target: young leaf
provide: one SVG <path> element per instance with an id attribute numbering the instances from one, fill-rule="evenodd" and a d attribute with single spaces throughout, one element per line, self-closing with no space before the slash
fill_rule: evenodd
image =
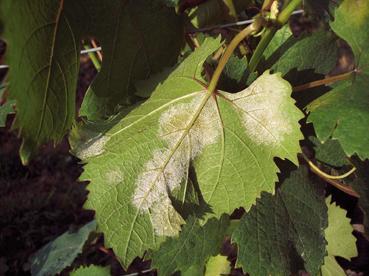
<path id="1" fill-rule="evenodd" d="M 239 226 L 233 234 L 232 239 L 238 245 L 238 257 L 236 265 L 241 267 L 251 275 L 290 275 L 302 268 L 297 265 L 303 260 L 305 268 L 312 275 L 317 275 L 326 253 L 325 248 L 324 229 L 327 225 L 326 213 L 327 209 L 324 200 L 324 192 L 309 179 L 306 169 L 301 168 L 296 171 L 292 172 L 290 177 L 284 182 L 274 196 L 265 193 L 241 220 Z"/>
<path id="2" fill-rule="evenodd" d="M 157 269 L 159 275 L 170 275 L 177 271 L 186 271 L 192 267 L 203 267 L 210 256 L 214 256 L 219 253 L 227 226 L 229 225 L 229 220 L 227 216 L 224 215 L 218 220 L 214 218 L 208 220 L 206 224 L 202 226 L 199 224 L 199 220 L 191 216 L 184 226 L 178 237 L 172 238 L 168 238 L 161 246 L 159 250 L 153 253 L 152 260 L 152 266 Z"/>
<path id="3" fill-rule="evenodd" d="M 6 60 L 10 67 L 9 73 L 10 87 L 10 98 L 15 99 L 17 103 L 17 113 L 15 125 L 19 129 L 24 140 L 20 151 L 22 160 L 26 162 L 36 147 L 50 139 L 57 143 L 71 126 L 75 112 L 75 94 L 79 62 L 78 45 L 64 12 L 64 1 L 54 0 L 27 1 L 21 0 L 5 0 L 0 3 L 1 17 L 4 23 L 5 30 L 3 35 L 8 45 Z"/>
<path id="4" fill-rule="evenodd" d="M 324 264 L 321 269 L 323 276 L 335 275 L 346 275 L 342 268 L 338 264 L 333 256 L 338 256 L 343 257 L 347 259 L 357 256 L 356 241 L 355 237 L 352 234 L 353 229 L 350 223 L 350 221 L 346 216 L 346 211 L 342 209 L 334 203 L 330 204 L 331 198 L 327 198 L 328 212 L 328 226 L 325 230 L 325 237 L 327 241 L 327 251 L 328 255 L 324 259 Z"/>
<path id="5" fill-rule="evenodd" d="M 83 160 L 88 162 L 82 178 L 93 182 L 89 185 L 90 194 L 86 206 L 95 210 L 99 227 L 105 234 L 107 244 L 113 248 L 125 266 L 148 248 L 155 248 L 163 237 L 177 235 L 183 220 L 172 205 L 171 196 L 187 183 L 189 168 L 194 167 L 194 180 L 213 215 L 219 217 L 224 213 L 230 213 L 236 208 L 242 206 L 248 210 L 262 191 L 273 192 L 278 170 L 272 157 L 288 158 L 297 164 L 297 153 L 300 149 L 298 140 L 302 139 L 298 121 L 303 117 L 301 111 L 296 108 L 292 99 L 290 85 L 277 74 L 272 75 L 266 72 L 255 81 L 249 88 L 235 94 L 218 91 L 214 94 L 209 93 L 201 78 L 202 65 L 206 58 L 220 46 L 220 39 L 207 39 L 201 46 L 170 74 L 168 78 L 156 88 L 150 99 L 129 114 L 105 132 L 75 143 L 74 152 Z M 81 129 L 79 136 L 87 135 Z"/>
<path id="6" fill-rule="evenodd" d="M 66 232 L 54 240 L 47 244 L 42 248 L 30 257 L 31 269 L 32 275 L 55 275 L 61 272 L 65 268 L 71 265 L 74 260 L 82 251 L 83 247 L 89 236 L 91 232 L 96 229 L 96 222 L 92 221 L 81 228 L 76 233 L 72 233 Z"/>
<path id="7" fill-rule="evenodd" d="M 369 82 L 369 52 L 366 50 L 369 46 L 369 32 L 367 31 L 369 27 L 369 1 L 365 0 L 359 0 L 355 1 L 345 0 L 336 11 L 334 21 L 330 24 L 336 34 L 346 40 L 351 47 L 355 56 L 355 63 L 357 72 L 353 74 L 350 80 L 340 82 L 333 90 L 316 100 L 307 107 L 311 113 L 307 120 L 313 123 L 318 138 L 323 142 L 330 138 L 336 139 L 340 142 L 347 156 L 351 156 L 356 153 L 362 159 L 369 158 L 369 138 L 368 134 L 369 126 L 369 104 L 368 100 L 369 95 L 367 87 Z"/>
<path id="8" fill-rule="evenodd" d="M 231 263 L 228 261 L 226 256 L 218 255 L 214 257 L 210 257 L 206 265 L 205 276 L 214 276 L 229 275 L 231 271 Z"/>
<path id="9" fill-rule="evenodd" d="M 72 271 L 70 275 L 73 276 L 107 276 L 111 275 L 110 270 L 109 272 L 109 267 L 103 267 L 92 265 L 91 266 L 85 267 L 80 267 L 73 271 Z"/>
<path id="10" fill-rule="evenodd" d="M 102 119 L 116 113 L 120 105 L 128 105 L 130 96 L 134 95 L 134 83 L 139 80 L 148 78 L 151 74 L 156 73 L 167 67 L 172 66 L 177 60 L 183 41 L 183 26 L 181 16 L 176 15 L 174 9 L 152 0 L 131 0 L 127 1 L 115 0 L 106 1 L 96 0 L 84 0 L 75 2 L 85 14 L 84 17 L 94 19 L 87 33 L 97 38 L 101 44 L 104 56 L 101 70 L 87 92 L 80 111 L 80 116 L 86 116 L 92 120 Z M 80 24 L 77 19 L 76 24 Z"/>

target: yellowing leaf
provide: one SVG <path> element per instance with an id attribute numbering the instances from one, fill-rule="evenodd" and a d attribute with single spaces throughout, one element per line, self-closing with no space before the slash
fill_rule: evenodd
<path id="1" fill-rule="evenodd" d="M 157 247 L 165 237 L 177 235 L 184 220 L 180 213 L 173 205 L 174 196 L 182 187 L 187 187 L 190 168 L 194 169 L 193 180 L 210 212 L 209 216 L 219 217 L 224 213 L 230 213 L 237 207 L 250 208 L 262 191 L 273 192 L 278 170 L 273 160 L 274 157 L 287 158 L 296 163 L 301 135 L 298 122 L 302 117 L 301 111 L 296 108 L 292 99 L 290 85 L 277 74 L 264 73 L 248 88 L 236 94 L 232 94 L 220 91 L 210 94 L 201 78 L 202 64 L 208 56 L 220 47 L 220 39 L 207 39 L 200 47 L 172 72 L 164 82 L 157 86 L 150 99 L 121 119 L 106 123 L 105 131 L 93 134 L 88 126 L 75 132 L 78 139 L 85 136 L 85 140 L 72 139 L 75 153 L 87 163 L 82 179 L 91 180 L 89 187 L 90 192 L 86 207 L 94 209 L 99 227 L 105 234 L 107 245 L 113 248 L 126 267 L 138 255 L 142 255 L 144 250 Z"/>
<path id="2" fill-rule="evenodd" d="M 324 260 L 324 264 L 321 269 L 323 276 L 334 275 L 346 275 L 342 268 L 338 264 L 333 256 L 338 256 L 343 257 L 347 259 L 357 256 L 356 241 L 355 237 L 352 234 L 353 229 L 350 223 L 350 221 L 346 216 L 347 212 L 343 209 L 342 209 L 334 203 L 330 204 L 331 199 L 330 197 L 326 200 L 328 207 L 328 226 L 325 231 L 325 237 L 327 241 L 327 248 L 328 256 L 326 256 Z"/>

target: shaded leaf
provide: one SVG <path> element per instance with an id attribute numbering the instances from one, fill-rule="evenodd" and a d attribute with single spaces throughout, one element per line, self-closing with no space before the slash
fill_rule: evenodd
<path id="1" fill-rule="evenodd" d="M 151 74 L 159 72 L 166 67 L 170 67 L 176 63 L 183 41 L 183 29 L 182 18 L 175 14 L 174 9 L 165 6 L 157 1 L 147 0 L 135 0 L 123 1 L 117 0 L 109 1 L 93 0 L 92 5 L 90 0 L 84 0 L 74 5 L 80 5 L 80 10 L 85 11 L 84 18 L 92 18 L 93 22 L 87 31 L 98 39 L 101 44 L 104 56 L 101 70 L 87 92 L 80 111 L 80 116 L 86 116 L 92 120 L 102 119 L 116 113 L 120 106 L 130 104 L 130 98 L 135 92 L 134 84 L 138 80 L 147 79 Z"/>
<path id="2" fill-rule="evenodd" d="M 332 33 L 325 30 L 316 31 L 311 34 L 305 34 L 298 37 L 294 37 L 288 25 L 277 31 L 277 32 L 264 53 L 265 61 L 260 65 L 260 69 L 263 70 L 270 68 L 276 72 L 281 72 L 286 78 L 286 79 L 295 84 L 301 81 L 302 78 L 304 82 L 310 81 L 307 77 L 306 70 L 310 70 L 310 73 L 322 74 L 326 74 L 332 70 L 336 64 L 338 56 L 337 38 Z"/>
<path id="3" fill-rule="evenodd" d="M 234 55 L 232 55 L 226 65 L 223 71 L 218 84 L 219 89 L 232 92 L 236 92 L 240 90 L 240 88 L 244 88 L 246 86 L 247 76 L 247 67 L 248 63 L 246 57 L 240 58 Z"/>
<path id="4" fill-rule="evenodd" d="M 290 177 L 283 183 L 274 196 L 264 193 L 248 213 L 243 216 L 238 227 L 233 234 L 232 239 L 238 246 L 238 257 L 236 265 L 252 275 L 291 275 L 304 267 L 311 275 L 317 275 L 326 255 L 324 233 L 324 229 L 327 225 L 326 208 L 323 190 L 310 180 L 305 168 L 301 168 L 296 171 L 292 172 Z"/>
<path id="5" fill-rule="evenodd" d="M 83 247 L 89 236 L 91 232 L 96 229 L 96 222 L 92 221 L 81 228 L 75 233 L 66 232 L 54 240 L 47 244 L 42 248 L 30 257 L 31 269 L 32 275 L 54 275 L 59 273 L 65 268 L 71 265 L 76 257 L 82 252 Z"/>
<path id="6" fill-rule="evenodd" d="M 324 258 L 324 264 L 321 269 L 323 276 L 328 275 L 346 275 L 344 271 L 335 260 L 334 256 L 338 256 L 343 257 L 347 259 L 357 256 L 356 242 L 356 238 L 352 235 L 353 229 L 350 223 L 350 221 L 346 216 L 347 212 L 335 204 L 334 203 L 330 204 L 331 198 L 327 198 L 328 212 L 328 226 L 325 230 L 325 237 L 327 241 L 327 251 L 328 255 Z"/>
<path id="7" fill-rule="evenodd" d="M 369 32 L 367 31 L 369 27 L 369 2 L 365 0 L 361 0 L 353 1 L 345 0 L 336 11 L 334 21 L 330 24 L 336 34 L 345 40 L 351 47 L 355 56 L 355 64 L 358 72 L 353 74 L 349 80 L 340 82 L 335 85 L 334 89 L 316 100 L 307 107 L 311 113 L 307 120 L 313 123 L 318 138 L 323 142 L 330 138 L 339 140 L 346 155 L 351 156 L 356 153 L 362 159 L 369 158 L 369 136 L 367 135 L 369 130 L 369 103 L 367 99 L 369 96 L 367 87 L 369 82 L 369 52 L 365 50 L 369 47 Z"/>
<path id="8" fill-rule="evenodd" d="M 16 101 L 7 99 L 5 103 L 2 105 L 0 105 L 0 127 L 4 127 L 6 123 L 7 117 L 10 114 L 14 113 L 14 109 L 13 107 L 15 104 L 15 102 Z M 5 89 L 1 87 L 0 92 L 0 102 L 1 102 Z"/>
<path id="9" fill-rule="evenodd" d="M 6 61 L 10 66 L 9 73 L 9 97 L 16 100 L 17 104 L 16 108 L 17 112 L 15 123 L 15 127 L 19 129 L 24 140 L 20 150 L 22 161 L 27 162 L 30 156 L 39 145 L 50 140 L 58 143 L 70 127 L 74 118 L 75 110 L 75 94 L 79 64 L 78 41 L 76 41 L 67 17 L 64 12 L 64 1 L 54 0 L 27 1 L 21 0 L 5 0 L 0 3 L 1 16 L 5 27 L 3 36 L 7 42 Z"/>
<path id="10" fill-rule="evenodd" d="M 317 138 L 312 136 L 313 137 L 309 137 L 309 140 L 315 145 L 314 149 L 315 153 L 315 157 L 318 161 L 326 164 L 329 165 L 337 167 L 341 167 L 349 164 L 349 162 L 340 144 L 337 140 L 330 139 L 325 142 L 326 143 L 321 143 Z"/>
<path id="11" fill-rule="evenodd" d="M 189 12 L 188 17 L 190 18 L 191 22 L 196 28 L 200 28 L 208 26 L 222 23 L 226 21 L 234 21 L 238 12 L 244 10 L 252 4 L 252 0 L 208 0 L 193 8 Z"/>
<path id="12" fill-rule="evenodd" d="M 192 267 L 203 267 L 210 256 L 213 256 L 219 253 L 224 237 L 226 229 L 229 224 L 229 218 L 224 215 L 218 221 L 215 218 L 209 219 L 205 225 L 201 226 L 198 219 L 191 217 L 189 219 L 183 227 L 178 237 L 173 238 L 169 238 L 161 245 L 160 249 L 152 254 L 152 266 L 157 269 L 159 275 L 170 275 L 177 271 L 186 271 Z"/>
<path id="13" fill-rule="evenodd" d="M 368 240 L 369 240 L 369 161 L 367 160 L 364 162 L 360 162 L 357 158 L 353 158 L 352 161 L 355 167 L 357 168 L 356 175 L 357 176 L 354 181 L 350 183 L 351 187 L 360 195 L 358 203 L 364 214 L 364 221 L 363 223 L 365 227 L 365 233 Z"/>
<path id="14" fill-rule="evenodd" d="M 235 94 L 219 91 L 213 95 L 209 94 L 206 86 L 201 78 L 202 65 L 208 56 L 220 47 L 220 39 L 207 39 L 199 48 L 179 65 L 162 84 L 157 87 L 149 100 L 131 112 L 109 129 L 92 137 L 81 128 L 77 137 L 85 136 L 84 140 L 70 141 L 74 146 L 73 152 L 87 163 L 82 179 L 92 181 L 88 187 L 90 192 L 86 207 L 95 210 L 99 228 L 104 232 L 107 245 L 113 249 L 126 267 L 137 255 L 141 256 L 146 249 L 156 248 L 165 237 L 178 235 L 183 218 L 173 206 L 172 198 L 182 186 L 187 187 L 190 168 L 193 173 L 193 181 L 201 195 L 202 200 L 207 204 L 211 216 L 219 217 L 224 213 L 229 213 L 241 206 L 247 209 L 253 204 L 262 191 L 273 192 L 278 170 L 272 157 L 287 158 L 296 163 L 299 150 L 299 141 L 302 137 L 298 121 L 304 116 L 296 107 L 292 98 L 290 85 L 278 75 L 266 72 L 255 81 L 249 88 Z"/>

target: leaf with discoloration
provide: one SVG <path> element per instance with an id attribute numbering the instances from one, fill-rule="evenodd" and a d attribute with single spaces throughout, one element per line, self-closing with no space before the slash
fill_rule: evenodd
<path id="1" fill-rule="evenodd" d="M 189 171 L 193 171 L 191 178 L 212 216 L 220 217 L 224 213 L 230 213 L 237 207 L 250 208 L 262 191 L 273 192 L 278 170 L 273 160 L 274 157 L 287 158 L 296 163 L 301 135 L 298 121 L 304 116 L 295 106 L 292 98 L 290 85 L 277 74 L 266 72 L 245 90 L 235 94 L 219 91 L 212 95 L 207 91 L 207 87 L 201 78 L 202 64 L 208 56 L 220 47 L 220 39 L 206 39 L 202 46 L 181 63 L 153 93 L 150 99 L 124 117 L 109 125 L 105 131 L 93 135 L 87 127 L 75 132 L 78 137 L 85 136 L 86 140 L 78 143 L 72 141 L 75 153 L 88 163 L 82 178 L 92 182 L 89 186 L 90 192 L 86 207 L 94 209 L 99 227 L 105 234 L 107 245 L 113 248 L 126 267 L 138 255 L 142 255 L 144 250 L 157 247 L 166 236 L 177 236 L 184 219 L 171 202 L 182 187 L 187 188 Z"/>

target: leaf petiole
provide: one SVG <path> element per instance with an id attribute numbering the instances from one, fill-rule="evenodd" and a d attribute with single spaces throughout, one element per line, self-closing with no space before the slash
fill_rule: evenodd
<path id="1" fill-rule="evenodd" d="M 257 17 L 253 23 L 244 29 L 234 37 L 228 46 L 220 60 L 216 69 L 215 70 L 211 80 L 208 87 L 208 91 L 211 95 L 215 90 L 222 72 L 226 64 L 234 51 L 240 42 L 251 35 L 259 31 L 263 25 L 265 20 L 261 17 Z"/>

